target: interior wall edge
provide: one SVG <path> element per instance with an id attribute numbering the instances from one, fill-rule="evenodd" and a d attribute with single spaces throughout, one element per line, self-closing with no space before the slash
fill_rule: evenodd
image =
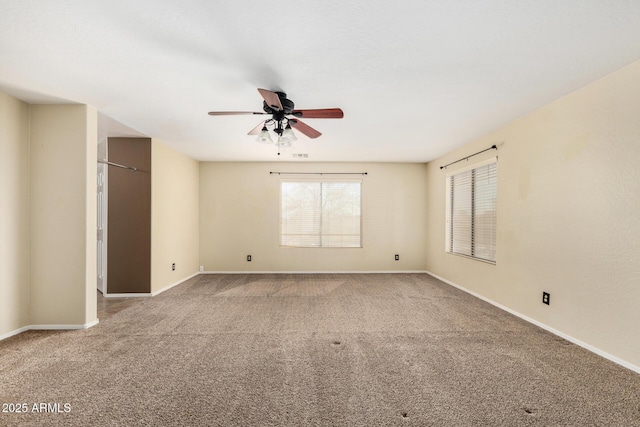
<path id="1" fill-rule="evenodd" d="M 4 340 L 9 338 L 27 331 L 30 330 L 30 326 L 24 326 L 20 328 L 0 335 L 0 341 Z"/>
<path id="2" fill-rule="evenodd" d="M 156 296 L 172 288 L 185 282 L 190 279 L 199 275 L 203 273 L 200 272 L 196 272 L 192 274 L 171 284 L 170 284 L 159 290 L 151 293 L 150 296 Z"/>
<path id="3" fill-rule="evenodd" d="M 297 271 L 272 271 L 268 270 L 260 271 L 249 270 L 223 271 L 217 271 L 203 271 L 198 274 L 430 274 L 425 270 L 394 270 L 372 271 L 357 270 L 347 271 L 343 271 L 339 270 L 331 271 L 324 270 L 314 271 L 301 270 Z"/>
<path id="4" fill-rule="evenodd" d="M 113 293 L 111 294 L 103 294 L 104 298 L 141 298 L 150 297 L 153 295 L 150 293 Z"/>
<path id="5" fill-rule="evenodd" d="M 33 325 L 25 326 L 10 332 L 0 335 L 0 341 L 1 341 L 31 330 L 81 330 L 88 329 L 95 326 L 100 322 L 97 318 L 96 320 L 89 322 L 85 324 L 78 325 L 70 324 L 59 324 L 61 325 L 51 324 Z"/>
<path id="6" fill-rule="evenodd" d="M 0 337 L 4 337 L 31 324 L 30 305 L 30 226 L 30 153 L 30 105 L 12 96 L 0 91 L 0 193 L 2 197 L 0 214 Z"/>
<path id="7" fill-rule="evenodd" d="M 84 324 L 50 324 L 32 325 L 28 328 L 31 330 L 81 330 L 88 329 L 98 324 L 100 320 L 96 319 L 92 321 Z"/>

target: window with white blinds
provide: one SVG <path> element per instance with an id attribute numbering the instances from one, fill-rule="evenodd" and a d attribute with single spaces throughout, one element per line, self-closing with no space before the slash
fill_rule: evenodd
<path id="1" fill-rule="evenodd" d="M 288 247 L 362 247 L 361 232 L 361 181 L 333 181 L 329 180 L 301 181 L 294 181 L 282 180 L 281 186 L 280 239 L 280 245 Z"/>
<path id="2" fill-rule="evenodd" d="M 446 181 L 447 188 L 446 231 L 446 251 L 495 263 L 496 259 L 496 209 L 497 187 L 497 162 L 493 158 L 491 161 L 464 171 L 448 175 Z"/>

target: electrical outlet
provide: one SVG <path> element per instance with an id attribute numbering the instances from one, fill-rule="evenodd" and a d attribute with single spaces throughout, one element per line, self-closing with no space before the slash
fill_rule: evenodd
<path id="1" fill-rule="evenodd" d="M 250 262 L 252 261 L 252 257 L 251 255 L 247 255 L 247 261 Z"/>
<path id="2" fill-rule="evenodd" d="M 200 272 L 204 272 L 204 266 L 201 265 L 199 270 Z"/>
<path id="3" fill-rule="evenodd" d="M 546 292 L 543 292 L 542 301 L 544 304 L 549 305 L 550 305 L 550 293 Z"/>
<path id="4" fill-rule="evenodd" d="M 399 259 L 399 254 L 395 254 L 395 260 L 398 261 Z"/>
<path id="5" fill-rule="evenodd" d="M 174 263 L 172 263 L 172 271 L 175 271 L 176 267 L 176 264 Z"/>

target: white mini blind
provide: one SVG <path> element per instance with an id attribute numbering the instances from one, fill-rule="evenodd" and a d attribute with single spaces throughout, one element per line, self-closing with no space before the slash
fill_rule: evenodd
<path id="1" fill-rule="evenodd" d="M 281 181 L 281 204 L 280 245 L 295 247 L 361 247 L 361 181 L 330 181 Z"/>
<path id="2" fill-rule="evenodd" d="M 447 229 L 446 250 L 449 252 L 476 258 L 492 262 L 496 262 L 496 232 L 497 180 L 497 164 L 495 161 L 475 168 L 447 176 L 447 202 L 446 219 Z"/>
<path id="3" fill-rule="evenodd" d="M 472 171 L 467 171 L 450 177 L 451 199 L 451 225 L 450 229 L 451 241 L 450 251 L 455 253 L 472 256 L 472 243 L 471 238 L 473 225 L 472 220 Z"/>

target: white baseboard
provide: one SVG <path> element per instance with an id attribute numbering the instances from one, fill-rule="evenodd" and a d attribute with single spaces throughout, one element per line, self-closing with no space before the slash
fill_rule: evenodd
<path id="1" fill-rule="evenodd" d="M 30 328 L 29 326 L 25 326 L 10 332 L 0 335 L 0 341 L 6 339 L 24 332 L 28 331 Z"/>
<path id="2" fill-rule="evenodd" d="M 130 298 L 151 297 L 156 296 L 200 274 L 205 274 L 202 272 L 196 272 L 165 287 L 160 290 L 155 292 L 145 293 L 111 293 L 103 294 L 105 298 Z"/>
<path id="3" fill-rule="evenodd" d="M 547 325 L 492 300 L 466 288 L 428 271 L 426 273 L 439 280 L 445 283 L 463 291 L 492 305 L 520 318 L 545 330 L 583 348 L 626 368 L 640 374 L 640 367 L 619 358 L 591 345 L 553 328 Z"/>
<path id="4" fill-rule="evenodd" d="M 106 298 L 133 298 L 146 297 L 150 297 L 153 295 L 150 293 L 114 293 L 110 294 L 108 293 L 102 295 Z"/>
<path id="5" fill-rule="evenodd" d="M 97 318 L 93 321 L 82 325 L 75 325 L 61 324 L 59 325 L 53 324 L 33 325 L 29 326 L 29 330 L 78 330 L 87 329 L 96 325 L 100 322 Z"/>
<path id="6" fill-rule="evenodd" d="M 30 330 L 80 330 L 87 329 L 96 325 L 100 322 L 97 318 L 93 321 L 82 325 L 78 325 L 58 324 L 60 325 L 53 324 L 31 325 L 23 327 L 7 333 L 0 335 L 0 341 Z"/>
<path id="7" fill-rule="evenodd" d="M 197 272 L 187 277 L 173 283 L 165 287 L 158 291 L 154 292 L 151 293 L 150 296 L 156 296 L 163 292 L 164 292 L 188 280 L 200 274 L 204 274 L 201 272 Z"/>
<path id="8" fill-rule="evenodd" d="M 200 274 L 428 274 L 428 272 L 424 270 L 391 270 L 389 271 L 204 271 L 198 273 Z"/>

